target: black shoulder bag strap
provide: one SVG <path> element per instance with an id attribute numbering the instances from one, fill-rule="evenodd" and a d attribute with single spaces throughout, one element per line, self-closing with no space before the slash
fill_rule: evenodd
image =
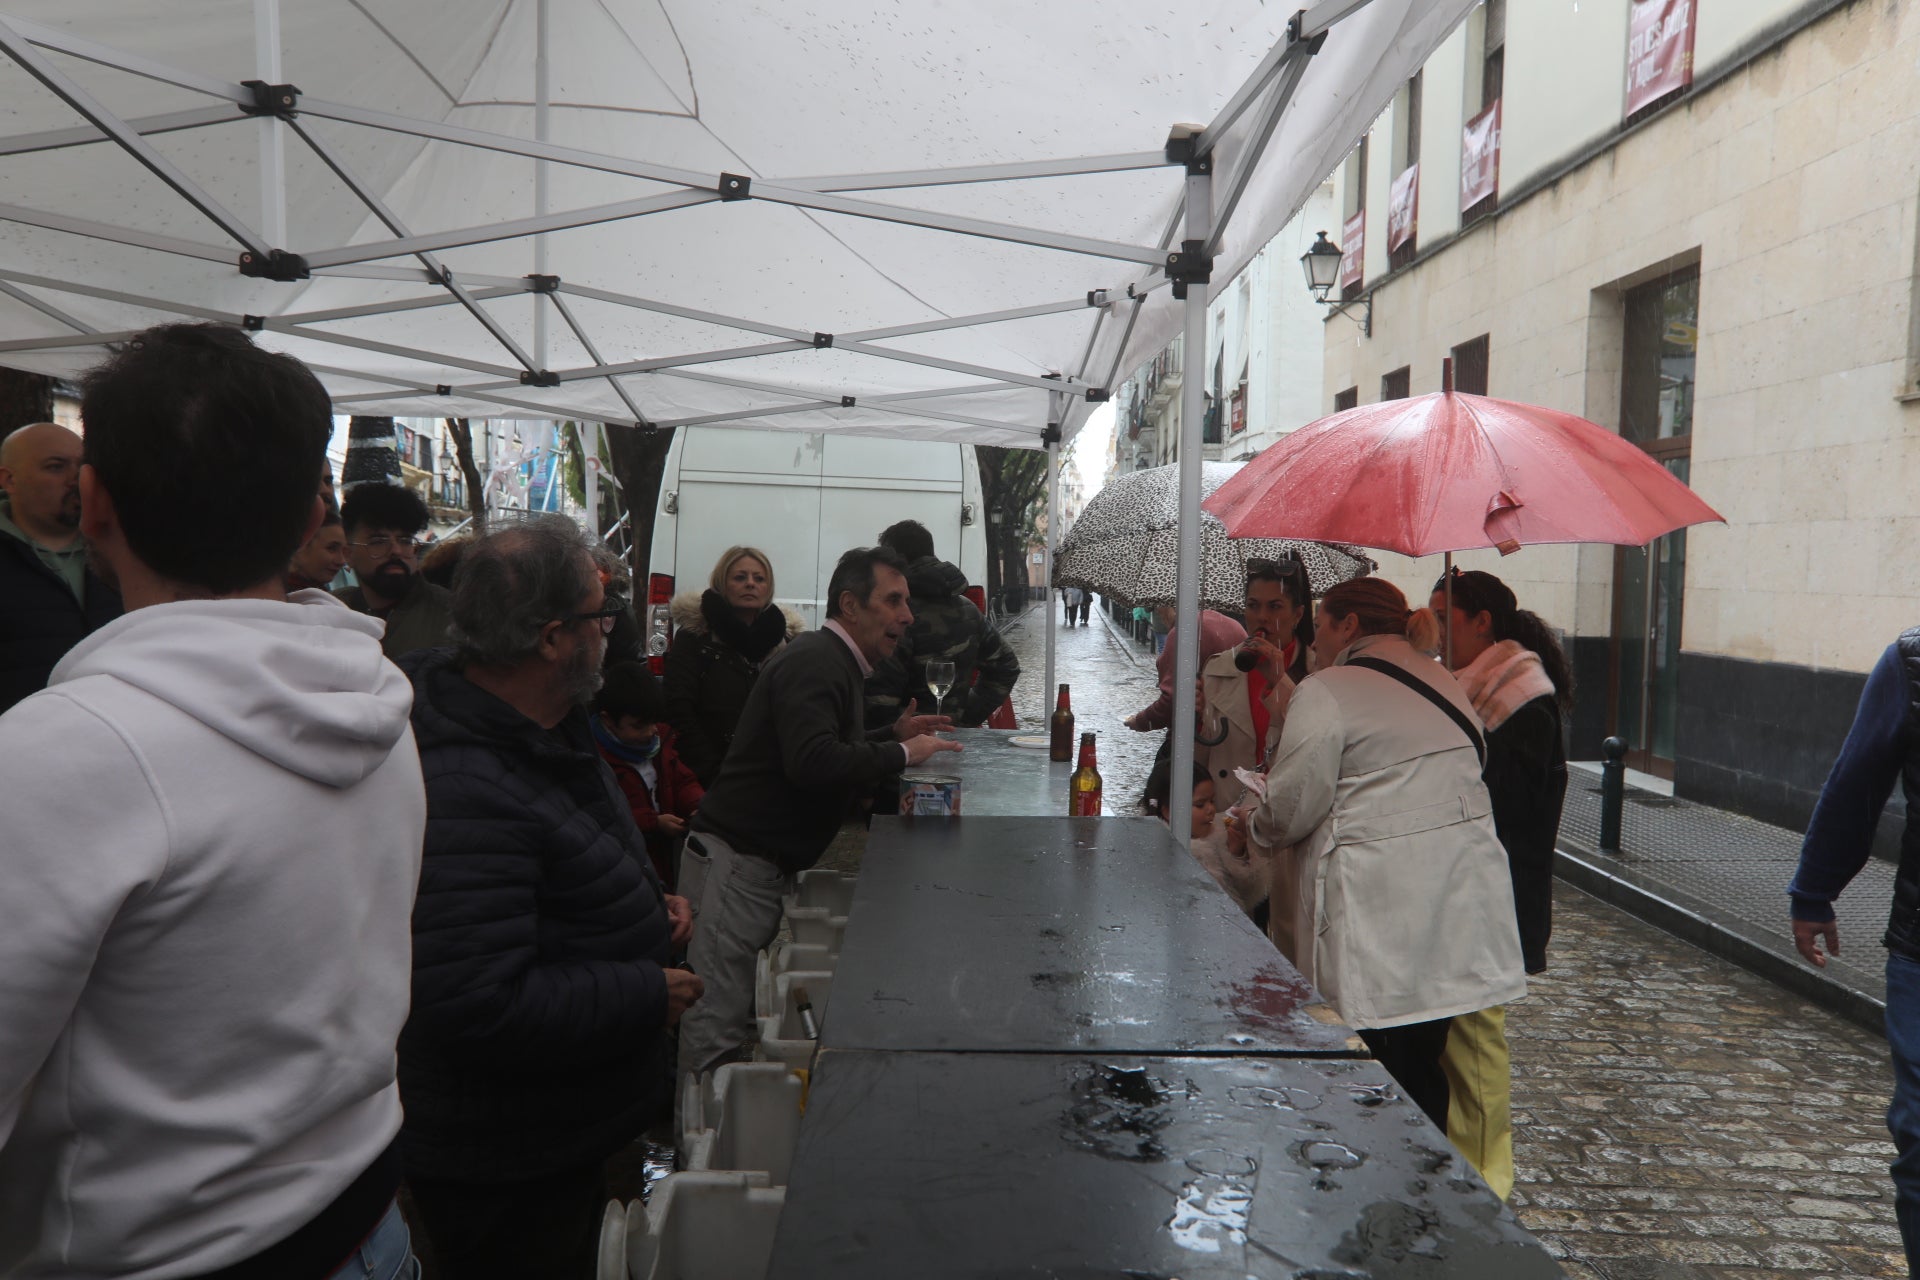
<path id="1" fill-rule="evenodd" d="M 1362 657 L 1350 660 L 1345 665 L 1351 667 L 1360 667 L 1387 675 L 1416 692 L 1446 714 L 1466 734 L 1473 746 L 1483 771 L 1486 764 L 1486 747 L 1482 735 L 1459 709 L 1435 689 L 1417 676 L 1394 664 L 1378 659 Z"/>

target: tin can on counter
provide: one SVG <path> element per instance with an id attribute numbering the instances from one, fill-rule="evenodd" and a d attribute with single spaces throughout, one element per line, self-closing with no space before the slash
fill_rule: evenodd
<path id="1" fill-rule="evenodd" d="M 902 775 L 901 815 L 909 817 L 957 817 L 961 815 L 962 787 L 960 778 L 946 775 Z"/>

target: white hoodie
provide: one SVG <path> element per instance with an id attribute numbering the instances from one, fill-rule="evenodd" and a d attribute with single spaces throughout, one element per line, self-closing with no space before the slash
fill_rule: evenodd
<path id="1" fill-rule="evenodd" d="M 411 912 L 423 843 L 425 796 L 409 723 L 410 683 L 380 652 L 381 625 L 315 590 L 288 599 L 187 602 L 138 609 L 90 635 L 54 669 L 49 687 L 0 716 L 0 1275 L 163 1278 L 209 1272 L 258 1253 L 315 1217 L 389 1145 L 400 1124 L 394 1048 L 409 1005 Z"/>

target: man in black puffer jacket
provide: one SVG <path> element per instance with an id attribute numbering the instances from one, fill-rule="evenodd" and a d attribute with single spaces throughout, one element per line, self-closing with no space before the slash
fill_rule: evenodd
<path id="1" fill-rule="evenodd" d="M 429 802 L 425 854 L 415 911 L 413 1006 L 400 1046 L 400 1086 L 406 1116 L 401 1138 L 408 1182 L 445 1278 L 591 1275 L 604 1196 L 601 1167 L 667 1109 L 671 1080 L 661 1037 L 701 991 L 700 978 L 666 965 L 692 930 L 686 902 L 666 894 L 650 866 L 628 805 L 595 748 L 584 708 L 598 686 L 607 630 L 622 602 L 608 603 L 583 534 L 569 519 L 556 516 L 509 527 L 476 542 L 457 571 L 452 603 L 457 650 L 425 650 L 406 658 L 415 687 L 414 728 Z"/>

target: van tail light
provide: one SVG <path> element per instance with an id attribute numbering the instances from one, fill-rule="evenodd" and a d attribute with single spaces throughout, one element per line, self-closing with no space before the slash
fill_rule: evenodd
<path id="1" fill-rule="evenodd" d="M 673 575 L 651 574 L 648 581 L 648 593 L 646 653 L 649 667 L 656 676 L 664 672 L 664 660 L 672 641 L 671 602 L 674 591 Z"/>

